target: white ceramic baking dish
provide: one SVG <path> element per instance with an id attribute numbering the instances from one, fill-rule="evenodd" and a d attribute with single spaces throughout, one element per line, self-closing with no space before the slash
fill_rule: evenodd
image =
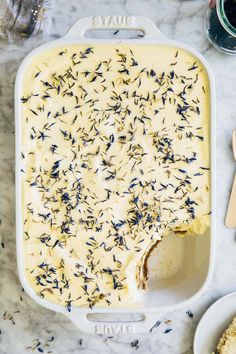
<path id="1" fill-rule="evenodd" d="M 21 64 L 17 74 L 15 85 L 15 114 L 16 136 L 16 236 L 18 271 L 21 282 L 26 292 L 39 304 L 49 309 L 62 313 L 70 318 L 78 328 L 86 332 L 111 334 L 116 333 L 135 333 L 148 331 L 163 313 L 182 307 L 187 307 L 191 301 L 196 301 L 207 288 L 213 268 L 214 248 L 214 238 L 215 200 L 214 196 L 215 186 L 215 100 L 213 77 L 212 72 L 207 62 L 197 51 L 182 43 L 168 39 L 157 29 L 154 23 L 147 18 L 128 16 L 97 16 L 80 19 L 75 23 L 65 36 L 59 39 L 41 46 L 30 53 Z M 163 44 L 182 48 L 190 52 L 202 62 L 208 75 L 210 84 L 211 134 L 210 148 L 211 152 L 211 200 L 212 206 L 211 225 L 205 235 L 199 236 L 190 236 L 184 239 L 170 236 L 164 241 L 160 245 L 151 257 L 149 264 L 150 274 L 148 283 L 149 287 L 145 302 L 141 308 L 96 308 L 92 310 L 87 308 L 74 308 L 69 312 L 63 307 L 40 298 L 28 284 L 24 270 L 23 238 L 20 166 L 21 136 L 21 116 L 20 99 L 22 95 L 22 86 L 24 74 L 32 58 L 51 48 L 71 44 L 89 43 L 90 45 L 94 43 L 120 43 L 121 39 L 91 39 L 85 38 L 85 31 L 91 29 L 138 29 L 144 32 L 144 38 L 121 40 L 125 43 L 146 45 L 151 44 Z M 167 269 L 159 261 L 160 253 L 167 261 L 171 258 L 175 260 L 175 266 Z M 117 320 L 117 315 L 122 314 L 131 314 L 129 321 Z M 142 319 L 138 321 L 132 320 L 135 312 L 143 314 Z M 95 316 L 92 321 L 87 316 L 91 314 L 100 314 L 99 319 Z M 101 320 L 101 314 L 106 315 L 111 314 L 108 319 Z M 160 269 L 162 274 L 160 278 Z"/>

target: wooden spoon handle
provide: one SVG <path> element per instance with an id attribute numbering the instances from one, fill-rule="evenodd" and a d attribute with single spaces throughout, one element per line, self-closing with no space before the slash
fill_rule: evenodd
<path id="1" fill-rule="evenodd" d="M 225 225 L 228 227 L 232 228 L 236 227 L 236 172 L 235 174 L 233 183 L 230 197 L 228 207 L 226 216 L 225 221 Z"/>

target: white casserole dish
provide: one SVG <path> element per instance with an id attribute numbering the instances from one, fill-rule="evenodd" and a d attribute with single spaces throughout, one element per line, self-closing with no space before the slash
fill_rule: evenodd
<path id="1" fill-rule="evenodd" d="M 18 71 L 15 84 L 15 114 L 16 136 L 16 229 L 17 259 L 19 276 L 24 289 L 36 302 L 45 307 L 68 316 L 73 323 L 80 329 L 86 332 L 103 334 L 120 333 L 135 333 L 148 331 L 163 313 L 182 307 L 187 307 L 189 303 L 196 300 L 206 289 L 212 274 L 214 254 L 214 239 L 215 199 L 214 195 L 215 185 L 215 97 L 213 77 L 212 72 L 206 60 L 196 51 L 184 44 L 165 38 L 151 20 L 143 17 L 123 16 L 86 17 L 76 22 L 65 36 L 55 41 L 43 45 L 33 51 L 24 59 Z M 160 266 L 154 252 L 151 257 L 149 266 L 151 270 L 150 277 L 148 282 L 149 288 L 144 305 L 140 308 L 127 309 L 115 308 L 97 308 L 93 309 L 73 307 L 70 313 L 66 308 L 43 299 L 38 296 L 28 283 L 25 275 L 24 266 L 21 191 L 20 163 L 21 139 L 21 111 L 20 106 L 22 93 L 21 89 L 25 71 L 32 58 L 51 48 L 63 45 L 85 43 L 93 44 L 98 43 L 108 44 L 121 42 L 117 39 L 87 39 L 84 35 L 87 29 L 109 29 L 141 29 L 144 33 L 144 37 L 139 39 L 125 39 L 121 43 L 134 44 L 163 44 L 181 48 L 187 51 L 200 60 L 204 67 L 208 76 L 210 85 L 211 139 L 210 145 L 211 157 L 211 226 L 203 236 L 190 236 L 185 239 L 168 237 L 164 246 L 158 248 L 158 252 L 163 254 L 165 258 L 172 257 L 174 253 L 176 267 L 166 272 L 166 276 L 158 277 Z M 91 321 L 86 316 L 90 314 L 113 314 L 114 318 L 121 313 L 143 313 L 143 319 L 138 321 L 128 320 L 130 321 L 96 320 Z"/>

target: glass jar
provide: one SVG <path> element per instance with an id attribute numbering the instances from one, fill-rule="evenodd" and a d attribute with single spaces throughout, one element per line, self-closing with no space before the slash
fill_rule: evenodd
<path id="1" fill-rule="evenodd" d="M 205 30 L 208 40 L 218 49 L 228 54 L 236 55 L 236 0 L 210 0 L 209 6 L 205 20 Z"/>

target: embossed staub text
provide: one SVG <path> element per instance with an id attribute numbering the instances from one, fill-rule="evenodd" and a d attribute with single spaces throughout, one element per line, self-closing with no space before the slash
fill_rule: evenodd
<path id="1" fill-rule="evenodd" d="M 93 19 L 93 25 L 99 27 L 101 26 L 106 27 L 125 27 L 129 26 L 133 24 L 133 17 L 131 16 L 94 16 Z"/>
<path id="2" fill-rule="evenodd" d="M 127 324 L 102 324 L 100 325 L 95 325 L 95 333 L 100 334 L 122 334 L 135 333 L 135 329 L 133 325 Z"/>

